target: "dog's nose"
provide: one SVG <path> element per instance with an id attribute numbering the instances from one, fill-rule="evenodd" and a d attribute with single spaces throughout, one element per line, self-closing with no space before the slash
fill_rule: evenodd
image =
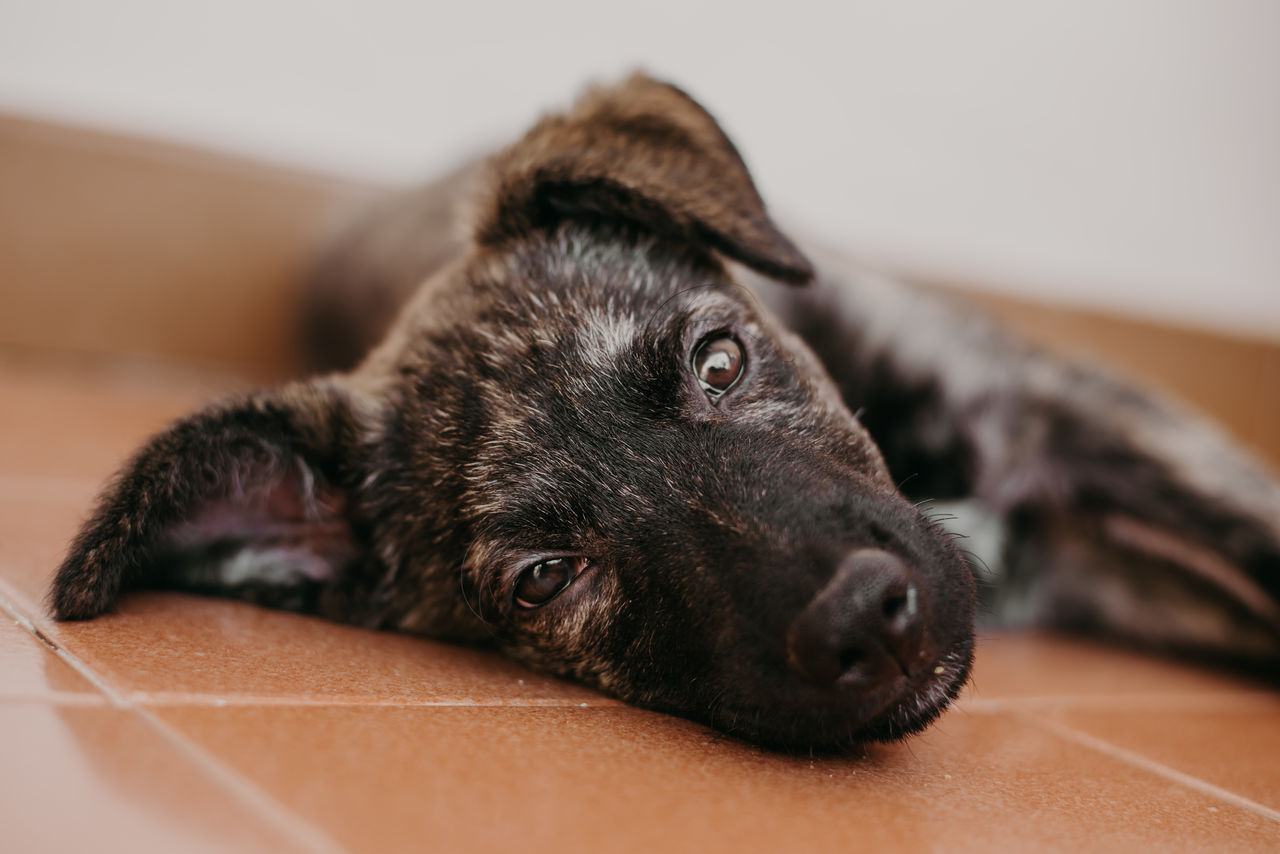
<path id="1" fill-rule="evenodd" d="M 844 557 L 831 581 L 793 622 L 788 633 L 788 655 L 790 666 L 806 679 L 823 686 L 833 685 L 864 690 L 876 688 L 903 674 L 910 675 L 927 663 L 923 644 L 924 607 L 912 570 L 899 558 L 880 549 L 859 549 Z"/>

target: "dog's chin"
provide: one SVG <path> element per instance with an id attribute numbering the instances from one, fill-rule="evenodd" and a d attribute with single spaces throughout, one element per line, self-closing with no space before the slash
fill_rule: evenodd
<path id="1" fill-rule="evenodd" d="M 858 742 L 895 742 L 921 731 L 938 719 L 957 697 L 969 679 L 973 660 L 973 639 L 968 639 L 962 644 L 953 648 L 939 658 L 934 667 L 909 680 L 904 677 L 905 687 L 888 706 L 865 725 L 859 733 Z"/>
<path id="2" fill-rule="evenodd" d="M 912 677 L 902 676 L 872 693 L 851 694 L 839 691 L 821 692 L 801 691 L 797 702 L 760 705 L 750 711 L 735 713 L 723 708 L 712 724 L 729 734 L 784 752 L 847 752 L 869 742 L 896 742 L 921 731 L 938 719 L 960 693 L 969 678 L 973 657 L 973 639 L 966 637 L 955 643 L 929 667 Z"/>

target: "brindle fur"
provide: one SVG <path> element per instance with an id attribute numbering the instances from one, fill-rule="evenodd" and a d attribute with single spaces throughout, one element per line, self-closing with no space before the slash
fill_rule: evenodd
<path id="1" fill-rule="evenodd" d="M 916 732 L 936 717 L 968 679 L 977 595 L 967 559 L 934 517 L 928 499 L 970 499 L 1003 524 L 1004 545 L 981 609 L 991 623 L 1083 626 L 1133 641 L 1278 672 L 1280 639 L 1280 490 L 1260 466 L 1203 423 L 1103 374 L 1026 348 L 966 309 L 866 274 L 839 258 L 801 251 L 771 222 L 734 147 L 700 106 L 674 88 L 638 75 L 541 122 L 513 147 L 435 187 L 387 203 L 334 247 L 312 286 L 311 351 L 351 357 L 370 348 L 397 306 L 405 305 L 383 340 L 355 369 L 216 404 L 149 441 L 108 489 L 57 575 L 49 599 L 58 619 L 90 619 L 112 608 L 122 590 L 145 584 L 233 595 L 362 625 L 498 646 L 529 664 L 587 682 L 636 704 L 684 715 L 774 747 L 839 747 Z M 809 604 L 831 593 L 841 558 L 869 546 L 898 556 L 919 574 L 927 664 L 872 692 L 823 690 L 795 677 L 788 662 L 787 629 Z M 731 328 L 748 349 L 746 377 L 716 405 L 693 380 L 689 354 L 703 334 Z M 592 565 L 562 595 L 536 610 L 511 606 L 517 571 L 541 555 L 589 554 Z M 459 230 L 442 227 L 460 204 Z"/>

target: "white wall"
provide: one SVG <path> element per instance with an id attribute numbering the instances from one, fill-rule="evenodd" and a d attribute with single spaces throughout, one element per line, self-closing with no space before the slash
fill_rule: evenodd
<path id="1" fill-rule="evenodd" d="M 682 84 L 716 112 L 739 143 L 775 210 L 825 240 L 851 247 L 868 259 L 973 279 L 1035 295 L 1280 338 L 1280 3 L 1275 0 L 969 0 L 965 2 L 710 2 L 659 0 L 621 4 L 569 0 L 517 3 L 432 3 L 325 0 L 0 0 L 0 108 L 166 137 L 357 176 L 402 182 L 444 167 L 458 157 L 516 132 L 544 107 L 564 102 L 585 80 L 641 64 Z"/>

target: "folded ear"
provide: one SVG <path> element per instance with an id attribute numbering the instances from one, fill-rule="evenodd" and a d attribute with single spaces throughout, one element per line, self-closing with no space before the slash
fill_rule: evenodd
<path id="1" fill-rule="evenodd" d="M 814 276 L 809 260 L 773 224 L 738 152 L 713 119 L 703 108 L 676 87 L 636 74 L 618 86 L 592 90 L 567 113 L 545 117 L 524 138 L 492 159 L 477 202 L 476 239 L 487 246 L 568 220 L 626 222 L 665 237 L 712 249 L 774 278 L 799 285 Z"/>
<path id="2" fill-rule="evenodd" d="M 88 619 L 111 609 L 123 589 L 146 585 L 235 595 L 294 610 L 317 610 L 323 597 L 359 583 L 353 576 L 367 556 L 354 490 L 363 478 L 359 448 L 360 410 L 349 392 L 326 380 L 223 402 L 180 421 L 144 446 L 105 492 L 56 575 L 48 600 L 57 619 Z"/>

